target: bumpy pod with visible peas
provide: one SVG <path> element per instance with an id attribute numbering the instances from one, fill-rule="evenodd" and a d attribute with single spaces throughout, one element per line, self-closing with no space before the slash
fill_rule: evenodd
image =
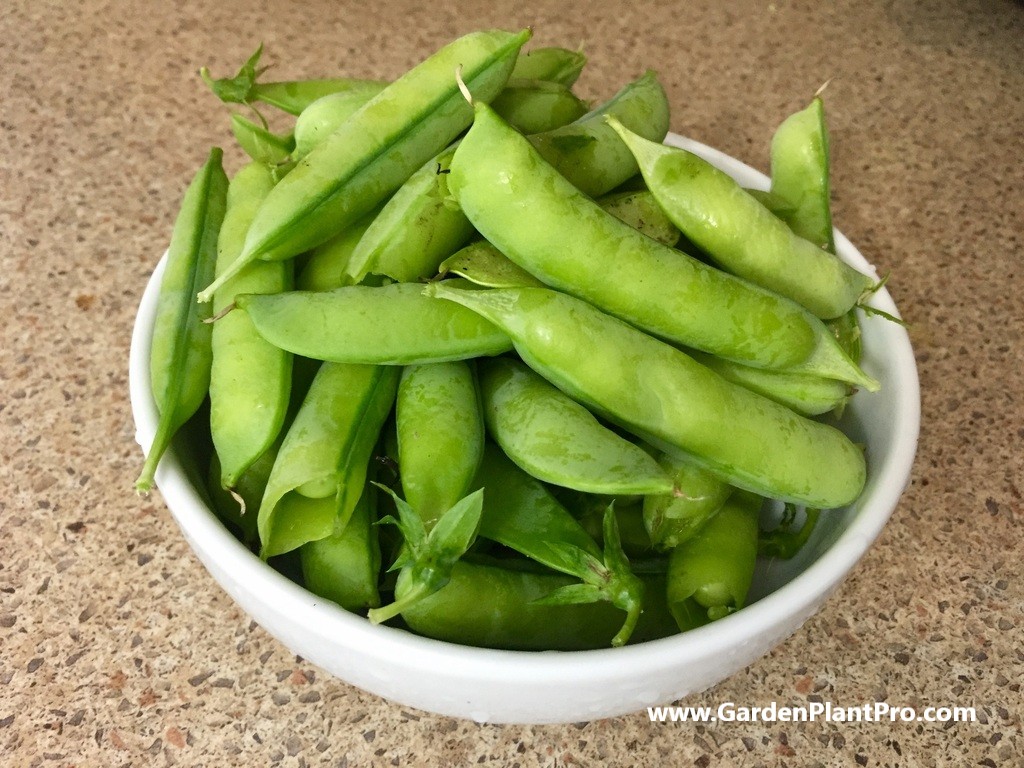
<path id="1" fill-rule="evenodd" d="M 245 313 L 229 312 L 212 325 L 212 363 L 210 377 L 210 425 L 212 437 L 221 465 L 221 482 L 225 488 L 233 487 L 249 465 L 266 452 L 282 427 L 288 407 L 292 370 L 292 355 L 266 342 L 258 333 Z M 230 182 L 227 194 L 227 209 L 218 239 L 217 272 L 226 269 L 241 250 L 247 229 L 257 208 L 273 186 L 272 172 L 264 165 L 254 162 L 241 169 Z M 219 313 L 229 306 L 237 293 L 276 293 L 291 289 L 292 265 L 288 262 L 260 262 L 251 264 L 219 289 L 214 297 L 213 312 Z"/>
<path id="2" fill-rule="evenodd" d="M 465 290 L 448 287 L 443 281 L 426 286 L 427 294 L 455 301 L 478 312 L 504 330 L 528 365 L 575 399 L 648 440 L 680 449 L 726 482 L 768 497 L 824 508 L 840 507 L 856 499 L 865 484 L 866 467 L 863 453 L 838 429 L 800 416 L 778 404 L 726 381 L 678 350 L 573 297 L 540 288 Z"/>
<path id="3" fill-rule="evenodd" d="M 725 502 L 721 510 L 704 525 L 695 535 L 672 550 L 667 579 L 667 596 L 669 607 L 681 630 L 685 631 L 722 617 L 743 607 L 752 582 L 758 549 L 758 518 L 762 500 L 754 494 L 738 491 Z"/>
<path id="4" fill-rule="evenodd" d="M 452 161 L 449 185 L 473 225 L 505 255 L 549 285 L 588 300 L 595 305 L 660 337 L 757 367 L 809 371 L 862 384 L 872 390 L 878 385 L 848 359 L 821 321 L 794 302 L 717 269 L 640 234 L 590 200 L 545 162 L 526 139 L 508 126 L 485 104 L 477 102 L 475 123 L 460 144 Z"/>
<path id="5" fill-rule="evenodd" d="M 655 195 L 666 213 L 687 237 L 727 270 L 795 301 L 822 319 L 834 318 L 850 310 L 875 281 L 811 242 L 800 237 L 749 194 L 727 174 L 691 152 L 655 143 L 639 136 L 611 119 L 611 123 L 636 157 L 648 187 Z"/>
<path id="6" fill-rule="evenodd" d="M 485 418 L 489 433 L 508 456 L 524 471 L 545 482 L 586 492 L 601 494 L 667 494 L 673 491 L 673 481 L 648 453 L 604 426 L 588 411 L 521 363 L 510 358 L 496 358 L 480 363 L 480 376 Z"/>
<path id="7" fill-rule="evenodd" d="M 516 34 L 500 31 L 472 33 L 449 44 L 381 91 L 299 162 L 266 198 L 251 226 L 243 252 L 235 263 L 240 267 L 256 258 L 273 260 L 293 257 L 323 242 L 356 221 L 393 192 L 422 164 L 447 146 L 472 121 L 472 111 L 466 104 L 451 73 L 460 64 L 466 81 L 485 99 L 492 99 L 504 85 L 514 65 L 519 49 L 531 35 L 528 29 Z M 199 301 L 209 300 L 216 283 L 199 293 Z"/>
<path id="8" fill-rule="evenodd" d="M 153 329 L 150 357 L 151 386 L 159 417 L 156 433 L 136 485 L 138 492 L 150 491 L 158 463 L 177 430 L 195 413 L 207 395 L 211 362 L 211 326 L 203 321 L 210 316 L 210 307 L 198 307 L 193 299 L 196 288 L 213 278 L 216 263 L 218 234 L 225 214 L 228 180 L 222 166 L 222 151 L 215 147 L 186 190 L 174 227 L 159 295 Z"/>

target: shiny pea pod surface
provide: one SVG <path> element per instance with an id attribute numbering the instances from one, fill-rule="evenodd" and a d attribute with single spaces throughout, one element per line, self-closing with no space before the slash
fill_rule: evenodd
<path id="1" fill-rule="evenodd" d="M 350 286 L 324 292 L 291 292 L 275 295 L 245 295 L 237 297 L 236 304 L 249 315 L 260 334 L 272 344 L 305 357 L 334 362 L 388 365 L 408 365 L 466 359 L 503 353 L 511 349 L 511 342 L 506 334 L 474 312 L 434 301 L 423 295 L 423 286 L 412 283 L 395 283 L 383 287 Z"/>
<path id="2" fill-rule="evenodd" d="M 822 508 L 842 507 L 856 499 L 865 485 L 866 465 L 863 453 L 839 429 L 807 419 L 772 401 L 729 382 L 675 348 L 650 336 L 578 299 L 551 290 L 538 288 L 461 290 L 437 282 L 426 288 L 427 294 L 462 304 L 481 314 L 508 333 L 521 357 L 529 366 L 578 401 L 631 430 L 641 438 L 661 442 L 685 453 L 728 483 L 769 497 Z"/>
<path id="3" fill-rule="evenodd" d="M 673 481 L 648 453 L 601 424 L 587 409 L 567 396 L 522 363 L 507 357 L 480 362 L 480 375 L 484 414 L 489 433 L 515 463 L 530 475 L 549 483 L 595 494 L 667 494 L 673 491 Z"/>
<path id="4" fill-rule="evenodd" d="M 758 367 L 805 370 L 854 381 L 872 390 L 878 385 L 849 360 L 820 320 L 792 301 L 701 262 L 645 236 L 607 212 L 575 188 L 541 157 L 529 142 L 500 119 L 486 104 L 477 103 L 474 124 L 460 144 L 452 161 L 449 183 L 463 210 L 478 231 L 510 259 L 548 285 L 577 296 L 662 338 Z"/>

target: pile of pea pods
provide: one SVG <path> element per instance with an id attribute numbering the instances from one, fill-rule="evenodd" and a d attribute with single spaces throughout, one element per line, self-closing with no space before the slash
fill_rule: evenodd
<path id="1" fill-rule="evenodd" d="M 806 542 L 820 513 L 854 502 L 866 482 L 864 451 L 830 423 L 858 387 L 876 391 L 878 384 L 860 368 L 858 309 L 875 282 L 835 257 L 829 202 L 828 137 L 821 97 L 782 122 L 771 141 L 771 190 L 747 190 L 695 154 L 665 145 L 670 107 L 655 72 L 645 72 L 604 103 L 589 105 L 572 91 L 587 59 L 582 52 L 556 47 L 524 49 L 532 33 L 489 30 L 454 40 L 393 82 L 343 78 L 261 83 L 260 48 L 233 78 L 201 77 L 223 102 L 238 105 L 230 129 L 251 160 L 229 180 L 216 147 L 185 193 L 169 246 L 152 337 L 151 376 L 160 425 L 136 488 L 148 492 L 161 456 L 172 442 L 198 467 L 213 509 L 262 558 L 325 598 L 369 618 L 456 643 L 500 648 L 577 650 L 642 641 L 696 628 L 743 608 L 758 557 L 791 557 Z M 786 512 L 771 531 L 759 528 L 770 505 Z M 262 112 L 268 109 L 291 129 L 273 130 Z"/>

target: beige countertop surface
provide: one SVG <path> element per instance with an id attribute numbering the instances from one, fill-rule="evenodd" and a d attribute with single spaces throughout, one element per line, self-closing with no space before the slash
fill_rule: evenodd
<path id="1" fill-rule="evenodd" d="M 1024 5 L 1006 0 L 892 0 L 888 2 L 498 3 L 236 2 L 145 3 L 128 0 L 8 0 L 0 14 L 0 339 L 0 763 L 6 766 L 380 766 L 478 764 L 522 766 L 712 765 L 1024 766 L 1021 705 L 1024 653 L 1022 460 L 1024 281 Z M 648 67 L 657 68 L 673 103 L 671 127 L 765 170 L 771 131 L 826 81 L 833 151 L 835 222 L 882 272 L 891 272 L 889 290 L 909 322 L 921 378 L 923 421 L 913 480 L 886 529 L 847 581 L 796 634 L 745 670 L 685 703 L 762 705 L 826 700 L 843 707 L 884 700 L 895 706 L 974 706 L 979 722 L 942 725 L 860 723 L 654 724 L 643 714 L 564 726 L 485 726 L 411 710 L 353 688 L 292 654 L 235 606 L 194 558 L 158 494 L 140 499 L 131 488 L 141 460 L 128 403 L 127 356 L 134 315 L 145 283 L 166 244 L 182 190 L 212 144 L 231 144 L 226 112 L 195 75 L 201 65 L 227 76 L 262 39 L 276 79 L 335 74 L 393 78 L 444 43 L 473 28 L 534 26 L 534 45 L 583 45 L 591 60 L 576 89 L 584 98 L 603 99 Z M 225 163 L 234 172 L 243 160 L 232 148 Z"/>

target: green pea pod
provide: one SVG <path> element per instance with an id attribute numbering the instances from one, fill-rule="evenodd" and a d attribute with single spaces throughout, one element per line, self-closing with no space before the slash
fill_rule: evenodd
<path id="1" fill-rule="evenodd" d="M 791 212 L 775 212 L 796 234 L 830 253 L 835 253 L 830 201 L 829 152 L 829 138 L 822 99 L 817 95 L 807 108 L 788 117 L 776 130 L 771 143 L 771 191 L 793 206 Z"/>
<path id="2" fill-rule="evenodd" d="M 785 220 L 785 217 L 792 215 L 796 210 L 796 206 L 790 203 L 789 201 L 770 191 L 750 188 L 744 188 L 745 192 L 760 203 L 774 215 L 779 218 Z"/>
<path id="3" fill-rule="evenodd" d="M 636 157 L 647 184 L 667 214 L 686 236 L 727 270 L 795 301 L 822 319 L 834 318 L 850 310 L 875 281 L 813 243 L 798 236 L 784 223 L 748 194 L 730 176 L 691 152 L 648 141 L 611 119 L 611 123 Z"/>
<path id="4" fill-rule="evenodd" d="M 426 294 L 455 301 L 478 312 L 510 335 L 521 357 L 532 368 L 576 400 L 654 444 L 666 444 L 686 453 L 726 482 L 767 497 L 823 508 L 841 507 L 855 501 L 864 487 L 866 473 L 864 453 L 836 428 L 807 419 L 774 402 L 726 381 L 678 350 L 573 297 L 540 288 L 460 290 L 438 282 L 425 287 Z"/>
<path id="5" fill-rule="evenodd" d="M 383 424 L 393 405 L 399 372 L 397 368 L 326 363 L 320 368 L 282 444 L 260 506 L 258 524 L 264 559 L 287 552 L 343 529 L 363 491 L 370 458 Z M 317 515 L 309 515 L 300 499 L 292 499 L 292 495 L 334 499 L 329 515 L 323 507 Z"/>
<path id="6" fill-rule="evenodd" d="M 614 511 L 623 551 L 629 558 L 649 556 L 653 554 L 654 545 L 645 527 L 643 515 L 643 505 L 641 501 L 619 503 L 612 497 L 579 493 L 579 497 L 572 506 L 565 499 L 560 499 L 580 522 L 597 543 L 603 543 L 603 519 L 609 504 L 614 504 Z M 640 575 L 640 571 L 634 567 L 634 572 Z"/>
<path id="7" fill-rule="evenodd" d="M 392 569 L 401 568 L 399 580 L 405 579 L 408 587 L 393 603 L 370 611 L 368 615 L 372 623 L 381 623 L 409 610 L 447 584 L 454 566 L 474 542 L 477 536 L 483 507 L 483 488 L 471 493 L 442 514 L 428 532 L 419 516 L 408 503 L 401 499 L 389 489 L 383 488 L 393 498 L 399 518 L 386 518 L 381 521 L 395 523 L 402 532 L 405 546 Z"/>
<path id="8" fill-rule="evenodd" d="M 353 283 L 360 283 L 368 273 L 384 275 L 400 282 L 412 282 L 435 275 L 441 261 L 467 242 L 474 233 L 473 227 L 451 199 L 447 186 L 447 170 L 455 150 L 453 145 L 431 159 L 411 176 L 385 205 L 353 250 L 346 272 Z"/>
<path id="9" fill-rule="evenodd" d="M 823 324 L 798 304 L 710 266 L 642 235 L 603 210 L 557 173 L 520 134 L 503 122 L 486 104 L 477 103 L 474 125 L 460 144 L 452 162 L 449 183 L 464 212 L 479 232 L 505 255 L 548 285 L 575 295 L 658 336 L 757 367 L 811 371 L 854 382 L 874 391 L 879 385 L 848 359 Z"/>
<path id="10" fill-rule="evenodd" d="M 150 358 L 150 373 L 153 396 L 159 415 L 157 429 L 141 472 L 135 484 L 139 493 L 151 490 L 157 466 L 175 433 L 197 410 L 207 395 L 211 361 L 210 341 L 212 328 L 205 320 L 210 316 L 210 307 L 197 307 L 193 297 L 197 287 L 208 282 L 214 274 L 218 235 L 225 212 L 228 181 L 222 166 L 222 150 L 213 147 L 206 162 L 194 177 L 184 195 L 172 234 L 161 284 L 153 330 Z"/>
<path id="11" fill-rule="evenodd" d="M 587 61 L 586 56 L 580 51 L 573 51 L 559 47 L 541 47 L 521 53 L 512 72 L 512 78 L 549 81 L 568 87 L 572 86 L 580 75 Z"/>
<path id="12" fill-rule="evenodd" d="M 295 147 L 294 154 L 296 158 L 303 158 L 387 85 L 381 82 L 377 88 L 362 88 L 331 93 L 316 100 L 303 109 L 295 121 L 294 132 Z"/>
<path id="13" fill-rule="evenodd" d="M 662 141 L 667 134 L 669 123 L 669 107 L 666 95 L 655 74 L 650 71 L 624 87 L 613 97 L 573 123 L 562 128 L 531 137 L 531 142 L 541 156 L 575 187 L 589 197 L 597 197 L 610 192 L 638 172 L 636 161 L 626 146 L 605 121 L 606 116 L 613 116 L 635 131 L 655 141 Z"/>
<path id="14" fill-rule="evenodd" d="M 648 453 L 604 426 L 585 408 L 554 387 L 522 363 L 508 358 L 496 358 L 481 362 L 479 369 L 485 419 L 489 433 L 511 460 L 527 473 L 544 482 L 595 494 L 638 494 L 671 493 L 673 481 Z"/>
<path id="15" fill-rule="evenodd" d="M 730 486 L 714 474 L 698 466 L 688 459 L 675 453 L 663 452 L 659 457 L 659 463 L 673 477 L 674 487 L 672 494 L 650 495 L 645 497 L 642 505 L 644 525 L 653 544 L 660 549 L 671 549 L 690 538 L 714 515 L 719 511 L 733 490 Z"/>
<path id="16" fill-rule="evenodd" d="M 692 351 L 691 356 L 727 380 L 751 390 L 806 416 L 814 416 L 824 414 L 844 406 L 852 394 L 851 386 L 843 382 L 809 374 L 781 372 L 755 368 L 701 353 Z"/>
<path id="17" fill-rule="evenodd" d="M 685 631 L 718 619 L 743 607 L 753 579 L 758 547 L 758 518 L 762 500 L 753 494 L 738 492 L 727 501 L 719 512 L 690 539 L 676 547 L 671 553 L 667 583 L 668 604 L 681 630 Z"/>
<path id="18" fill-rule="evenodd" d="M 449 273 L 460 276 L 475 284 L 493 288 L 516 287 L 544 287 L 544 284 L 510 260 L 486 240 L 479 240 L 462 248 L 439 265 L 439 274 L 443 276 Z"/>
<path id="19" fill-rule="evenodd" d="M 573 122 L 588 112 L 587 105 L 582 101 L 567 87 L 550 81 L 521 79 L 512 77 L 505 87 L 492 101 L 493 108 L 511 125 L 524 134 L 533 134 L 553 130 Z"/>
<path id="20" fill-rule="evenodd" d="M 231 119 L 232 132 L 239 144 L 252 160 L 267 165 L 278 165 L 287 161 L 295 148 L 295 139 L 293 134 L 281 135 L 273 133 L 267 129 L 237 114 L 232 114 Z"/>
<path id="21" fill-rule="evenodd" d="M 618 192 L 601 197 L 596 201 L 604 210 L 643 234 L 669 247 L 673 247 L 679 242 L 680 232 L 661 208 L 649 190 Z"/>
<path id="22" fill-rule="evenodd" d="M 606 648 L 621 623 L 621 611 L 606 602 L 555 605 L 543 602 L 543 597 L 575 583 L 573 577 L 551 572 L 537 573 L 523 563 L 506 559 L 501 561 L 471 562 L 463 559 L 454 565 L 449 582 L 445 587 L 403 613 L 403 619 L 417 634 L 470 646 L 529 651 L 559 650 L 566 651 Z M 629 642 L 636 643 L 668 636 L 678 631 L 665 603 L 665 576 L 652 576 L 643 578 L 644 593 L 650 596 Z M 403 574 L 398 581 L 395 595 L 400 599 L 410 588 L 410 579 Z"/>
<path id="23" fill-rule="evenodd" d="M 220 458 L 222 487 L 232 488 L 251 463 L 266 452 L 281 430 L 289 404 L 292 360 L 290 354 L 268 343 L 260 336 L 245 313 L 229 312 L 212 325 L 212 361 L 209 386 L 211 407 L 210 426 L 214 445 Z M 270 170 L 260 162 L 253 162 L 240 170 L 231 181 L 227 193 L 227 210 L 218 237 L 216 272 L 226 269 L 239 253 L 253 215 L 274 184 Z M 275 293 L 292 289 L 291 263 L 265 263 L 252 263 L 219 289 L 214 299 L 213 310 L 217 314 L 229 307 L 237 293 Z"/>
<path id="24" fill-rule="evenodd" d="M 480 463 L 484 444 L 484 427 L 478 390 L 473 371 L 467 362 L 450 362 L 406 367 L 402 372 L 396 403 L 397 455 L 404 498 L 418 515 L 429 532 L 442 514 L 467 494 Z"/>
<path id="25" fill-rule="evenodd" d="M 469 124 L 473 116 L 452 73 L 459 64 L 466 84 L 483 99 L 492 99 L 505 84 L 520 48 L 532 34 L 526 30 L 516 34 L 501 31 L 475 32 L 454 41 L 389 85 L 300 161 L 268 196 L 251 226 L 237 269 L 256 258 L 275 260 L 289 258 L 317 246 L 358 220 L 403 184 L 415 170 L 453 141 Z M 199 301 L 208 301 L 217 283 L 199 293 Z"/>
<path id="26" fill-rule="evenodd" d="M 376 494 L 371 487 L 367 487 L 357 502 L 347 525 L 324 538 L 304 544 L 299 551 L 305 587 L 313 593 L 330 600 L 350 611 L 357 611 L 381 605 L 378 587 L 381 559 L 375 504 Z M 324 505 L 331 508 L 326 513 L 333 512 L 332 499 L 302 499 L 300 503 L 307 506 Z"/>
<path id="27" fill-rule="evenodd" d="M 622 551 L 614 513 L 610 507 L 605 513 L 603 524 L 605 544 L 603 552 L 578 521 L 556 501 L 540 482 L 520 470 L 493 444 L 486 447 L 476 483 L 489 492 L 480 522 L 479 535 L 510 548 L 548 567 L 579 579 L 580 583 L 567 585 L 541 599 L 550 604 L 565 604 L 607 601 L 626 612 L 626 618 L 611 645 L 621 645 L 628 641 L 642 609 L 643 585 L 632 572 Z"/>
<path id="28" fill-rule="evenodd" d="M 382 208 L 378 207 L 360 220 L 326 242 L 312 250 L 297 280 L 297 289 L 304 291 L 328 291 L 356 283 L 347 273 L 352 256 L 362 237 L 378 216 Z"/>
<path id="29" fill-rule="evenodd" d="M 257 79 L 262 70 L 257 69 L 263 47 L 261 43 L 256 50 L 242 66 L 233 78 L 214 79 L 205 66 L 200 71 L 200 76 L 218 98 L 225 103 L 238 103 L 251 106 L 255 102 L 267 103 L 293 115 L 298 115 L 314 101 L 326 95 L 338 92 L 379 91 L 385 86 L 385 82 L 379 81 L 344 78 L 258 83 Z"/>
<path id="30" fill-rule="evenodd" d="M 500 354 L 512 349 L 508 336 L 475 313 L 434 301 L 422 295 L 423 286 L 411 283 L 395 283 L 383 287 L 351 286 L 327 292 L 292 292 L 275 295 L 246 295 L 237 297 L 235 305 L 246 311 L 260 334 L 272 344 L 305 357 L 338 362 L 397 365 L 407 365 L 465 359 Z"/>

